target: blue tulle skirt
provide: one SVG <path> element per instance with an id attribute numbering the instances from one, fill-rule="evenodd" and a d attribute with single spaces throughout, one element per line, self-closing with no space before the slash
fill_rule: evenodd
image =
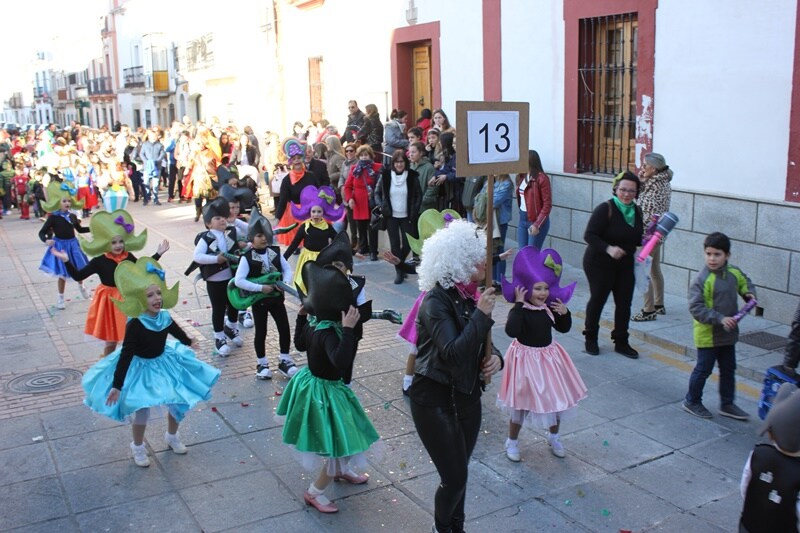
<path id="1" fill-rule="evenodd" d="M 65 239 L 53 238 L 54 242 L 53 247 L 48 247 L 44 255 L 40 264 L 39 269 L 47 274 L 68 279 L 72 279 L 63 262 L 59 259 L 52 255 L 52 248 L 66 252 L 76 269 L 80 270 L 88 264 L 88 258 L 81 249 L 77 238 Z"/>
<path id="2" fill-rule="evenodd" d="M 84 403 L 96 412 L 118 421 L 126 421 L 139 409 L 161 406 L 168 406 L 170 412 L 179 423 L 188 411 L 194 407 L 197 403 L 211 398 L 211 389 L 220 375 L 220 370 L 197 359 L 193 351 L 188 347 L 174 340 L 168 340 L 164 352 L 159 357 L 148 359 L 134 356 L 128 369 L 118 402 L 111 406 L 106 406 L 106 398 L 112 387 L 114 374 L 121 351 L 121 347 L 102 359 L 88 370 L 83 377 L 82 383 L 86 396 Z"/>

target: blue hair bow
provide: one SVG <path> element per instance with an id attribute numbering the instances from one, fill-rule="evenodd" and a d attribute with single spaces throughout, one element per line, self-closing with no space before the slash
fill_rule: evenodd
<path id="1" fill-rule="evenodd" d="M 156 267 L 151 263 L 146 264 L 146 272 L 156 274 L 163 282 L 165 279 L 165 271 Z"/>
<path id="2" fill-rule="evenodd" d="M 122 226 L 126 232 L 127 233 L 132 233 L 134 229 L 134 225 L 132 224 L 126 223 L 124 217 L 120 214 L 115 220 L 114 218 L 114 223 Z"/>
<path id="3" fill-rule="evenodd" d="M 61 187 L 61 190 L 67 191 L 69 192 L 71 196 L 75 196 L 77 193 L 77 189 L 71 187 L 66 183 L 62 183 Z"/>

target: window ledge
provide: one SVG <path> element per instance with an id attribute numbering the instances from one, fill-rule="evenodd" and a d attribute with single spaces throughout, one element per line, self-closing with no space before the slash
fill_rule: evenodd
<path id="1" fill-rule="evenodd" d="M 322 6 L 326 0 L 287 0 L 287 3 L 291 6 L 295 7 L 302 10 L 308 10 L 316 8 Z"/>

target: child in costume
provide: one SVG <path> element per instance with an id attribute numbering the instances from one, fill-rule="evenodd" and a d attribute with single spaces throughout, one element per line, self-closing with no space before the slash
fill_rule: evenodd
<path id="1" fill-rule="evenodd" d="M 195 240 L 194 263 L 186 272 L 187 276 L 193 269 L 195 265 L 199 265 L 201 277 L 206 281 L 207 292 L 212 306 L 212 324 L 214 331 L 216 349 L 220 356 L 227 357 L 231 350 L 228 341 L 238 348 L 244 344 L 237 327 L 238 310 L 231 305 L 227 295 L 227 284 L 233 276 L 231 262 L 236 260 L 230 255 L 238 249 L 236 228 L 227 226 L 230 213 L 229 202 L 223 197 L 219 197 L 203 207 L 203 216 L 207 231 L 199 233 Z"/>
<path id="2" fill-rule="evenodd" d="M 312 185 L 319 186 L 318 177 L 306 170 L 305 161 L 306 143 L 293 137 L 284 140 L 281 144 L 284 153 L 288 161 L 289 173 L 281 182 L 278 203 L 275 213 L 281 227 L 289 227 L 298 221 L 293 215 L 289 205 L 297 205 L 301 203 L 301 194 L 305 187 Z M 291 243 L 295 236 L 296 230 L 283 234 L 278 237 L 280 243 L 287 246 Z"/>
<path id="3" fill-rule="evenodd" d="M 43 203 L 43 209 L 50 213 L 39 232 L 39 239 L 47 245 L 47 249 L 41 261 L 39 269 L 47 274 L 58 277 L 58 297 L 56 305 L 56 309 L 65 309 L 64 291 L 66 284 L 66 280 L 70 275 L 63 262 L 53 255 L 52 250 L 65 252 L 74 266 L 78 269 L 84 268 L 88 264 L 88 259 L 81 249 L 78 241 L 75 236 L 76 229 L 79 233 L 88 233 L 91 229 L 82 227 L 80 222 L 76 215 L 70 212 L 71 207 L 81 208 L 83 204 L 75 201 L 74 196 L 76 192 L 71 183 L 66 181 L 62 183 L 52 181 L 47 188 L 47 201 Z M 82 282 L 78 282 L 82 297 L 88 299 L 88 294 Z"/>
<path id="4" fill-rule="evenodd" d="M 795 385 L 785 382 L 777 392 L 773 405 L 761 429 L 761 434 L 768 432 L 771 442 L 756 445 L 750 454 L 744 467 L 740 487 L 744 503 L 739 525 L 739 532 L 747 533 L 797 532 L 800 528 L 800 431 L 800 393 Z"/>
<path id="5" fill-rule="evenodd" d="M 96 177 L 90 169 L 87 159 L 81 158 L 80 162 L 75 166 L 76 181 L 78 188 L 77 198 L 84 202 L 83 209 L 83 218 L 87 218 L 90 216 L 92 209 L 98 205 L 98 197 L 96 183 Z"/>
<path id="6" fill-rule="evenodd" d="M 564 287 L 559 286 L 563 265 L 560 255 L 553 249 L 538 250 L 530 245 L 521 249 L 514 261 L 512 283 L 502 280 L 503 296 L 515 305 L 509 313 L 505 329 L 506 334 L 513 339 L 505 356 L 505 367 L 497 402 L 500 407 L 510 413 L 509 434 L 505 444 L 506 454 L 511 461 L 519 461 L 518 435 L 524 422 L 537 423 L 549 429 L 548 442 L 554 455 L 562 459 L 566 454 L 558 434 L 561 420 L 586 396 L 587 389 L 572 361 L 561 345 L 552 339 L 552 328 L 565 334 L 571 327 L 571 315 L 566 306 L 574 291 L 576 282 Z"/>
<path id="7" fill-rule="evenodd" d="M 350 380 L 355 353 L 355 339 L 354 328 L 359 320 L 359 312 L 356 308 L 350 283 L 342 272 L 332 267 L 322 267 L 312 260 L 303 266 L 302 274 L 308 293 L 303 302 L 303 309 L 298 313 L 295 332 L 295 346 L 308 352 L 308 366 L 299 371 L 284 390 L 276 414 L 285 418 L 282 441 L 298 452 L 302 462 L 309 470 L 323 463 L 317 479 L 311 483 L 304 495 L 305 502 L 324 514 L 338 512 L 338 507 L 324 495 L 325 488 L 335 479 L 343 479 L 356 485 L 368 482 L 368 476 L 356 473 L 365 465 L 364 453 L 380 438 L 354 393 L 346 384 Z"/>
<path id="8" fill-rule="evenodd" d="M 20 210 L 20 218 L 27 221 L 30 217 L 30 210 L 29 179 L 22 163 L 15 164 L 15 174 L 11 181 L 12 192 L 16 203 Z"/>
<path id="9" fill-rule="evenodd" d="M 290 284 L 292 280 L 291 267 L 281 254 L 279 247 L 273 245 L 273 230 L 269 221 L 254 208 L 248 227 L 247 238 L 252 247 L 243 255 L 236 270 L 234 281 L 235 287 L 253 294 L 262 293 L 264 297 L 252 303 L 252 312 L 255 328 L 254 347 L 257 359 L 256 379 L 267 380 L 273 378 L 265 352 L 268 314 L 272 316 L 279 334 L 279 346 L 280 350 L 278 370 L 290 379 L 298 372 L 295 363 L 289 354 L 291 339 L 290 329 L 283 291 L 274 284 L 267 283 L 263 278 L 269 274 L 278 275 L 285 284 Z"/>
<path id="10" fill-rule="evenodd" d="M 220 189 L 219 195 L 229 201 L 230 216 L 228 218 L 228 227 L 235 228 L 237 237 L 238 253 L 243 254 L 249 245 L 247 237 L 248 233 L 248 223 L 240 215 L 242 202 L 248 203 L 252 202 L 253 194 L 247 189 L 241 189 L 237 187 L 233 187 L 229 184 L 225 184 Z M 251 329 L 254 325 L 252 314 L 248 309 L 238 311 L 238 323 L 244 328 Z M 230 178 L 229 183 L 235 179 Z"/>
<path id="11" fill-rule="evenodd" d="M 82 383 L 86 396 L 84 403 L 96 412 L 118 421 L 131 421 L 133 440 L 131 445 L 134 461 L 138 466 L 147 467 L 150 463 L 143 439 L 151 407 L 164 406 L 168 409 L 168 428 L 164 436 L 167 444 L 177 454 L 184 454 L 188 451 L 178 435 L 178 428 L 186 413 L 199 402 L 211 399 L 211 389 L 221 374 L 219 370 L 197 359 L 190 347 L 198 347 L 173 320 L 166 309 L 174 307 L 178 297 L 178 283 L 167 289 L 164 271 L 159 263 L 150 258 L 141 258 L 136 262 L 122 261 L 115 271 L 115 282 L 123 299 L 113 301 L 129 318 L 122 347 L 92 366 L 83 377 Z M 167 341 L 168 334 L 179 340 Z"/>
<path id="12" fill-rule="evenodd" d="M 101 283 L 95 290 L 87 316 L 84 332 L 100 340 L 105 341 L 104 356 L 108 355 L 116 349 L 118 343 L 124 339 L 127 318 L 113 303 L 113 299 L 119 300 L 121 296 L 115 284 L 114 274 L 118 265 L 123 261 L 136 262 L 137 258 L 131 252 L 143 250 L 147 237 L 147 229 L 143 230 L 139 235 L 134 235 L 134 225 L 132 216 L 126 211 L 118 210 L 113 212 L 98 212 L 90 219 L 90 230 L 93 236 L 91 242 L 80 238 L 81 248 L 92 258 L 84 268 L 79 269 L 74 266 L 66 253 L 55 250 L 51 253 L 64 262 L 68 273 L 77 281 L 81 281 L 94 274 L 98 275 Z M 152 258 L 157 261 L 169 248 L 169 242 L 164 240 L 158 247 Z"/>
<path id="13" fill-rule="evenodd" d="M 284 253 L 284 257 L 288 259 L 302 243 L 303 249 L 296 263 L 294 277 L 297 287 L 305 293 L 305 288 L 300 275 L 304 262 L 315 260 L 320 251 L 331 243 L 336 236 L 336 232 L 331 223 L 329 223 L 340 219 L 344 213 L 344 207 L 334 205 L 335 199 L 335 193 L 332 188 L 325 186 L 318 188 L 314 186 L 308 186 L 303 189 L 300 198 L 300 207 L 291 206 L 292 216 L 299 220 L 305 220 L 300 226 L 290 245 Z"/>

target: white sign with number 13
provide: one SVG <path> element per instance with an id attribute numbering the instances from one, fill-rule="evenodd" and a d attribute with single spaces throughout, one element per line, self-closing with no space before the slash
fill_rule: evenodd
<path id="1" fill-rule="evenodd" d="M 485 111 L 467 111 L 468 153 L 469 164 L 508 162 L 519 160 L 519 113 L 515 111 Z"/>

